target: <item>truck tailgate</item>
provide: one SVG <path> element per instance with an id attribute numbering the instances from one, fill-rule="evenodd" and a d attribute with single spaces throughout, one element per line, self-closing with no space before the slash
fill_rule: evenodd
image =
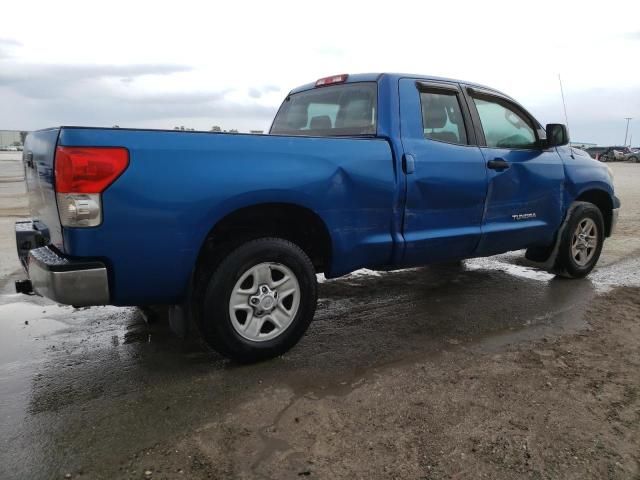
<path id="1" fill-rule="evenodd" d="M 59 130 L 58 128 L 32 132 L 27 137 L 24 148 L 23 159 L 25 166 L 25 176 L 31 216 L 34 222 L 35 228 L 42 231 L 49 238 L 51 243 L 62 250 L 63 241 L 54 188 L 54 159 Z"/>

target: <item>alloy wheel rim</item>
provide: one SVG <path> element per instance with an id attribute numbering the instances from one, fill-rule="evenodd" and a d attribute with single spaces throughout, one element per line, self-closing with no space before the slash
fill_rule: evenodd
<path id="1" fill-rule="evenodd" d="M 598 230 L 594 221 L 589 218 L 584 218 L 577 225 L 572 238 L 571 247 L 572 256 L 577 265 L 583 267 L 587 265 L 594 257 L 598 244 Z"/>
<path id="2" fill-rule="evenodd" d="M 239 335 L 248 340 L 256 342 L 268 341 L 281 335 L 292 323 L 299 309 L 300 303 L 300 285 L 298 279 L 291 269 L 282 264 L 274 262 L 263 262 L 250 268 L 242 274 L 234 286 L 229 301 L 229 313 L 233 327 Z"/>

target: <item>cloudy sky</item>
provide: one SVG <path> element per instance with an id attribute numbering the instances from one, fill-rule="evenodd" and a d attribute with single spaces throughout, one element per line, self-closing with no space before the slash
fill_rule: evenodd
<path id="1" fill-rule="evenodd" d="M 572 140 L 607 144 L 623 143 L 627 116 L 633 117 L 630 130 L 636 145 L 640 143 L 640 1 L 533 2 L 480 0 L 437 3 L 416 1 L 368 2 L 323 0 L 319 2 L 281 1 L 235 2 L 191 1 L 170 2 L 116 1 L 29 1 L 3 2 L 0 32 L 0 129 L 34 129 L 63 124 L 171 128 L 177 125 L 208 130 L 215 124 L 227 129 L 267 129 L 280 101 L 292 87 L 335 73 L 398 71 L 466 79 L 495 87 L 517 98 L 544 123 L 564 120 L 557 76 L 562 74 Z"/>

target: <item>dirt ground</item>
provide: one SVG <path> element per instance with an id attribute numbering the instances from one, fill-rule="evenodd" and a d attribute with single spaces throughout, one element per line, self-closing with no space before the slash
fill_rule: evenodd
<path id="1" fill-rule="evenodd" d="M 613 164 L 617 192 L 623 203 L 618 234 L 608 240 L 599 266 L 588 279 L 568 282 L 528 267 L 520 252 L 451 265 L 386 273 L 364 271 L 321 284 L 319 309 L 308 333 L 297 347 L 279 359 L 251 366 L 236 366 L 194 342 L 184 342 L 172 335 L 164 321 L 147 326 L 136 309 L 105 307 L 78 310 L 12 294 L 12 281 L 22 277 L 14 256 L 12 224 L 22 213 L 23 192 L 19 180 L 1 181 L 16 172 L 16 164 L 0 158 L 0 325 L 0 479 L 91 478 L 244 478 L 248 479 L 341 478 L 455 479 L 459 478 L 640 479 L 640 175 L 640 164 Z"/>
<path id="2" fill-rule="evenodd" d="M 491 352 L 478 352 L 473 346 L 446 349 L 434 358 L 424 358 L 409 365 L 393 366 L 365 375 L 334 391 L 297 392 L 279 388 L 266 388 L 251 401 L 240 405 L 175 442 L 141 450 L 125 467 L 125 473 L 147 469 L 169 476 L 181 469 L 195 478 L 295 478 L 303 475 L 315 478 L 493 478 L 638 478 L 640 443 L 640 323 L 640 302 L 637 289 L 621 288 L 591 305 L 587 312 L 589 328 L 577 334 L 525 343 Z"/>

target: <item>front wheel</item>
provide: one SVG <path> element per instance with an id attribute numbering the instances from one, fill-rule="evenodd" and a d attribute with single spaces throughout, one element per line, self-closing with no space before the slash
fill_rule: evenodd
<path id="1" fill-rule="evenodd" d="M 560 276 L 571 278 L 581 278 L 587 276 L 594 268 L 600 256 L 604 240 L 604 223 L 602 214 L 598 207 L 590 203 L 580 201 L 572 210 L 570 218 L 563 232 L 556 262 L 556 270 Z"/>
<path id="2" fill-rule="evenodd" d="M 295 345 L 306 331 L 315 313 L 317 294 L 315 270 L 309 258 L 297 245 L 281 238 L 262 238 L 245 243 L 233 250 L 220 264 L 213 274 L 209 276 L 203 297 L 200 302 L 200 322 L 203 336 L 209 345 L 224 356 L 243 363 L 259 361 L 281 355 Z"/>

